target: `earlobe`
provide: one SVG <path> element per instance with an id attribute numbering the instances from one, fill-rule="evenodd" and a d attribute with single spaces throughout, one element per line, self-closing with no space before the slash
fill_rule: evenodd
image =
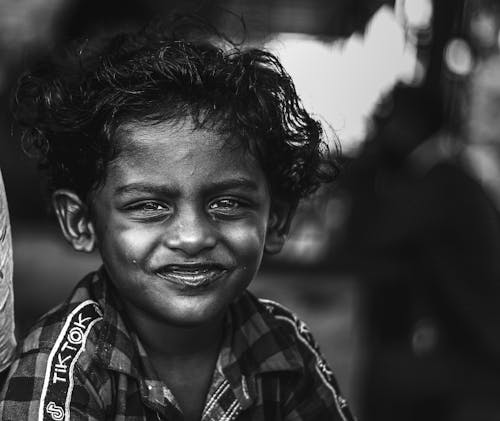
<path id="1" fill-rule="evenodd" d="M 284 245 L 286 237 L 286 234 L 280 234 L 275 231 L 268 231 L 265 244 L 264 249 L 267 254 L 276 254 L 280 252 Z"/>
<path id="2" fill-rule="evenodd" d="M 76 251 L 92 252 L 95 247 L 95 233 L 93 225 L 90 220 L 87 207 L 82 201 L 77 194 L 69 190 L 61 189 L 54 192 L 52 198 L 52 203 L 55 211 L 62 231 L 65 238 L 73 247 Z"/>
<path id="3" fill-rule="evenodd" d="M 296 207 L 293 207 L 288 204 L 276 202 L 271 207 L 269 220 L 264 249 L 267 254 L 277 254 L 283 247 L 290 228 L 291 221 Z"/>

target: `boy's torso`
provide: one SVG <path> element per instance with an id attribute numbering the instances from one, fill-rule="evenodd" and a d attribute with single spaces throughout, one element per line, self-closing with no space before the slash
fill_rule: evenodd
<path id="1" fill-rule="evenodd" d="M 70 299 L 63 305 L 43 318 L 22 343 L 21 354 L 12 367 L 8 382 L 2 393 L 0 413 L 4 420 L 20 418 L 46 420 L 78 419 L 99 420 L 147 420 L 151 419 L 184 420 L 173 395 L 154 369 L 137 336 L 120 315 L 120 306 L 100 271 L 87 277 L 77 288 Z M 260 301 L 246 292 L 231 305 L 226 318 L 226 334 L 213 374 L 200 420 L 283 420 L 297 398 L 293 392 L 304 379 L 306 370 L 322 369 L 321 360 L 305 361 L 303 352 L 299 352 L 298 333 L 301 326 L 295 318 L 273 303 Z M 312 399 L 311 408 L 296 411 L 298 415 L 326 408 L 337 411 L 339 420 L 348 419 L 343 412 L 344 400 L 336 393 L 334 381 L 325 387 L 313 378 L 305 387 L 316 399 Z M 324 379 L 331 375 L 326 367 L 320 377 Z M 329 392 L 333 392 L 331 402 Z M 313 353 L 314 358 L 321 357 Z"/>

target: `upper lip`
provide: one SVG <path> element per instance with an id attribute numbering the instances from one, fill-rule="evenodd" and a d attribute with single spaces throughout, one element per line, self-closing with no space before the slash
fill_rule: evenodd
<path id="1" fill-rule="evenodd" d="M 173 271 L 182 272 L 193 272 L 203 270 L 223 270 L 227 268 L 225 266 L 218 263 L 209 262 L 205 262 L 201 263 L 195 262 L 197 263 L 178 263 L 170 264 L 163 266 L 156 271 L 159 272 L 169 272 Z"/>

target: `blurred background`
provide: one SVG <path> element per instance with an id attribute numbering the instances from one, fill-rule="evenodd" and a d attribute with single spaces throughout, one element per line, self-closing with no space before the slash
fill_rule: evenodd
<path id="1" fill-rule="evenodd" d="M 8 109 L 10 92 L 19 73 L 48 48 L 63 45 L 72 39 L 134 27 L 158 16 L 166 16 L 173 11 L 201 14 L 237 40 L 245 37 L 248 43 L 263 46 L 278 54 L 294 81 L 307 108 L 323 121 L 332 152 L 340 142 L 342 172 L 336 185 L 328 187 L 300 207 L 287 245 L 281 256 L 266 260 L 261 274 L 252 287 L 257 294 L 283 302 L 308 323 L 330 363 L 355 415 L 361 420 L 454 420 L 500 420 L 500 217 L 500 4 L 495 0 L 188 0 L 0 0 L 0 162 L 9 201 L 14 247 L 14 281 L 17 329 L 20 336 L 38 316 L 63 299 L 84 274 L 100 265 L 98 255 L 75 255 L 63 241 L 42 193 L 43 184 L 32 161 L 22 153 L 17 129 L 13 126 Z M 246 35 L 242 31 L 240 17 L 246 22 Z"/>

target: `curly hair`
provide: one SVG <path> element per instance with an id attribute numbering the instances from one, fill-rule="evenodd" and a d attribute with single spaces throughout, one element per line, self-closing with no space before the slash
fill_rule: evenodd
<path id="1" fill-rule="evenodd" d="M 257 48 L 244 49 L 233 44 L 228 49 L 207 37 L 198 39 L 153 26 L 138 31 L 92 42 L 86 41 L 58 55 L 51 55 L 20 77 L 13 99 L 13 113 L 22 130 L 22 142 L 27 152 L 35 152 L 41 169 L 48 173 L 50 192 L 59 188 L 70 188 L 84 199 L 105 180 L 107 163 L 116 157 L 116 146 L 113 142 L 116 131 L 126 121 L 162 122 L 178 120 L 190 116 L 199 128 L 209 126 L 244 142 L 251 151 L 257 154 L 270 185 L 272 193 L 294 204 L 316 190 L 322 183 L 334 180 L 338 168 L 323 139 L 322 127 L 303 107 L 290 77 L 273 54 Z"/>

